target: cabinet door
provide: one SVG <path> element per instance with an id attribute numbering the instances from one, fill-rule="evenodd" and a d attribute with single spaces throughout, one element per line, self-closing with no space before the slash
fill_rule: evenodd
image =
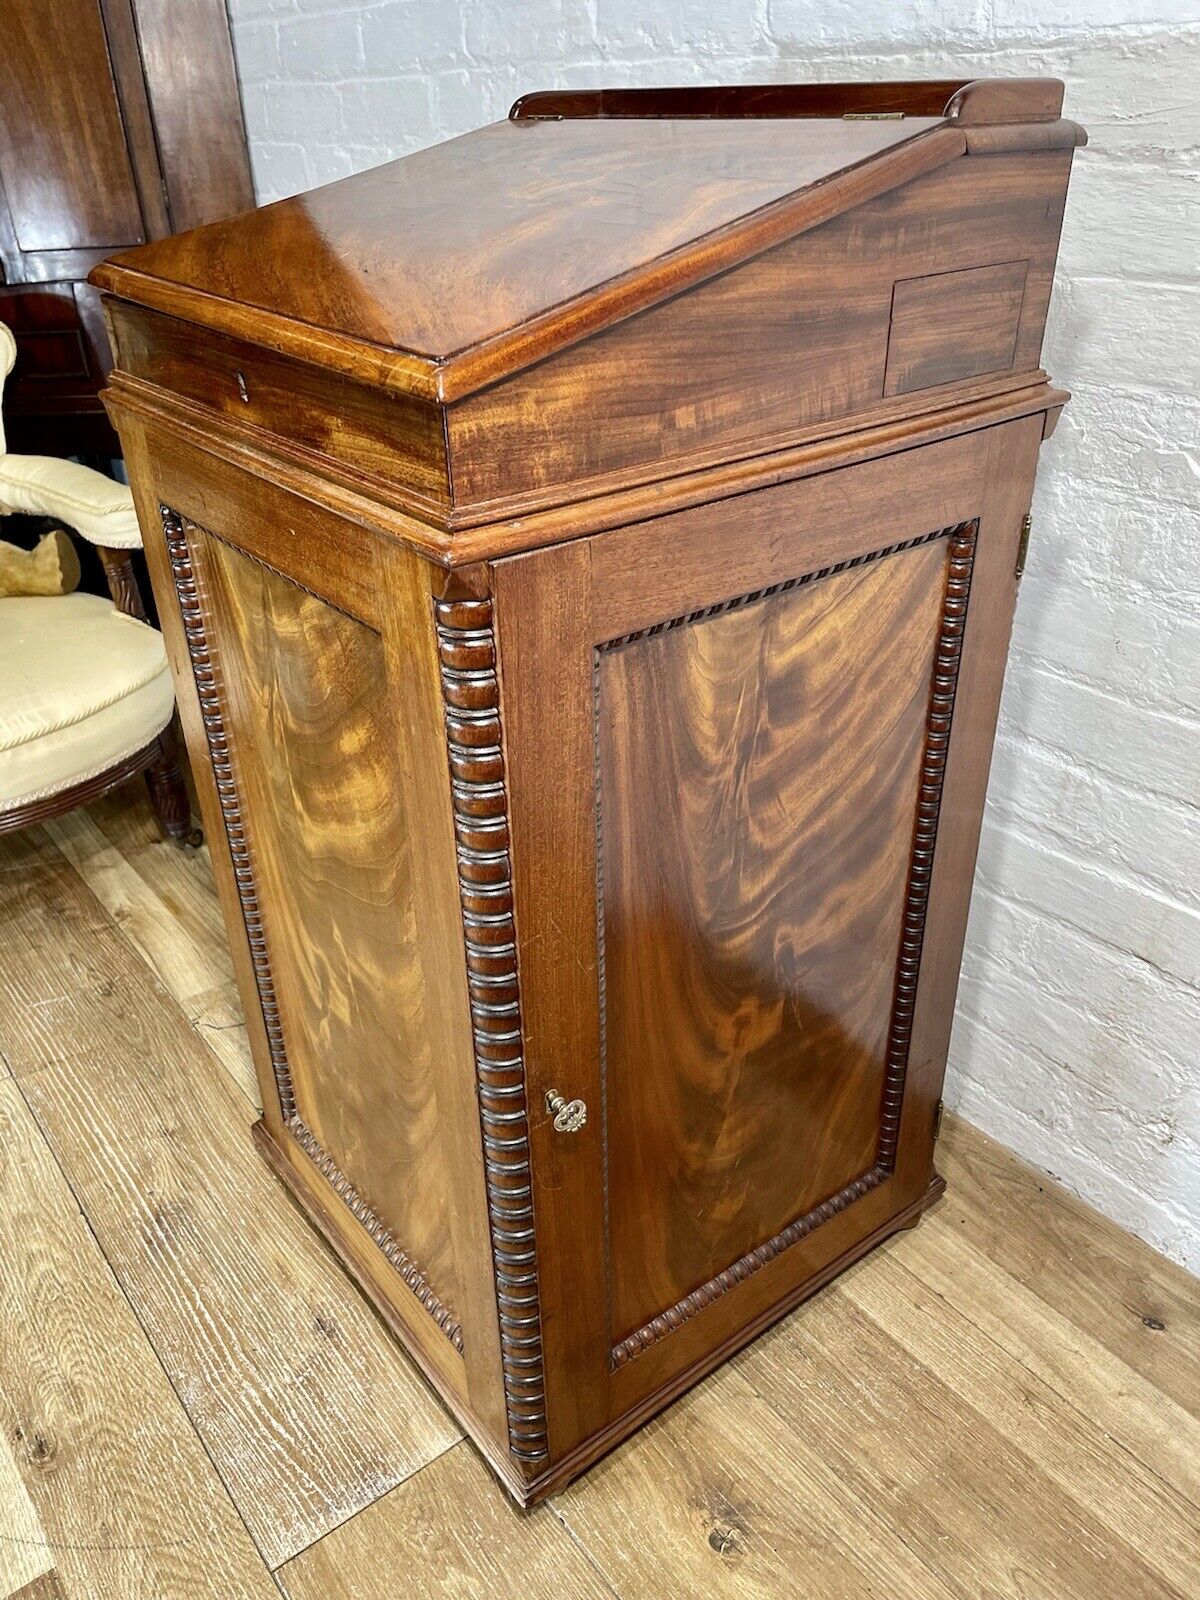
<path id="1" fill-rule="evenodd" d="M 495 573 L 534 1195 L 537 1267 L 551 1458 L 688 1382 L 920 1204 L 931 1186 L 933 1137 L 1015 585 L 1014 558 L 1042 427 L 1040 416 L 835 472 L 742 495 L 499 564 Z M 546 1094 L 585 1101 L 588 1120 L 577 1132 L 555 1132 Z"/>
<path id="2" fill-rule="evenodd" d="M 5 42 L 0 114 L 0 171 L 17 248 L 22 254 L 82 250 L 108 250 L 141 242 L 145 236 L 143 216 L 114 79 L 102 10 L 97 0 L 0 0 L 0 32 Z"/>

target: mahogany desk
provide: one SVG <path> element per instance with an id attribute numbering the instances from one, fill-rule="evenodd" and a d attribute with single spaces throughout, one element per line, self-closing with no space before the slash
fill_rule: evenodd
<path id="1" fill-rule="evenodd" d="M 1038 365 L 1077 125 L 1061 119 L 1062 84 L 1041 80 L 546 94 L 520 100 L 507 121 L 309 194 L 135 250 L 99 268 L 118 363 L 107 394 L 134 484 L 262 1086 L 261 1148 L 522 1504 L 547 1494 L 939 1194 L 932 1152 L 988 768 L 1038 451 L 1065 400 Z"/>

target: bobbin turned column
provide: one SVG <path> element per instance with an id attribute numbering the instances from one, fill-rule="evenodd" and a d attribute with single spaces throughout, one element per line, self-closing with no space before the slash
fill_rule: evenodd
<path id="1" fill-rule="evenodd" d="M 465 953 L 502 1357 L 503 1382 L 510 1452 L 533 1467 L 547 1460 L 546 1415 L 524 1057 L 500 707 L 491 599 L 439 600 L 435 609 L 446 727 Z"/>

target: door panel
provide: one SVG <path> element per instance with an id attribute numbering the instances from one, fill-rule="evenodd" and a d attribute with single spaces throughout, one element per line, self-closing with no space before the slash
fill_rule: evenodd
<path id="1" fill-rule="evenodd" d="M 566 1135 L 535 1109 L 529 1136 L 551 1459 L 643 1404 L 692 1380 L 920 1203 L 931 1185 L 932 1138 L 1015 584 L 1010 572 L 1042 424 L 1033 417 L 498 563 L 494 567 L 528 1100 L 539 1109 L 548 1090 L 587 1102 L 587 1124 Z"/>
<path id="2" fill-rule="evenodd" d="M 0 97 L 0 170 L 19 249 L 26 252 L 129 246 L 144 241 L 143 219 L 110 63 L 99 0 L 0 0 L 0 30 L 5 52 L 4 92 Z"/>
<path id="3" fill-rule="evenodd" d="M 940 539 L 603 649 L 597 658 L 605 994 L 602 1012 L 611 1321 L 614 1350 L 722 1273 L 751 1271 L 750 1256 L 851 1184 L 867 1178 L 877 1163 L 904 911 L 950 539 Z"/>

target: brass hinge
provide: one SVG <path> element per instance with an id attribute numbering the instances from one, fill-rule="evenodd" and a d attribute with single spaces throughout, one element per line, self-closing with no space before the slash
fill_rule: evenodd
<path id="1" fill-rule="evenodd" d="M 1025 569 L 1032 527 L 1032 515 L 1028 513 L 1023 517 L 1015 567 L 1015 576 L 1017 580 L 1021 578 Z"/>
<path id="2" fill-rule="evenodd" d="M 935 1107 L 933 1120 L 932 1137 L 935 1143 L 939 1136 L 941 1128 L 944 1108 L 943 1102 L 940 1098 Z"/>

